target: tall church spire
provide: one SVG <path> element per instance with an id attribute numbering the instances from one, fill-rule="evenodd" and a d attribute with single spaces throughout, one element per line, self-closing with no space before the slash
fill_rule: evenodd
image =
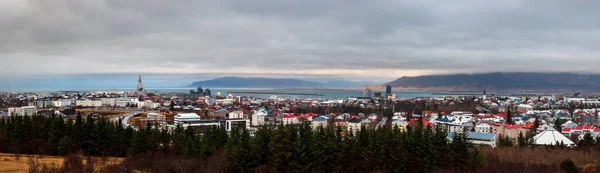
<path id="1" fill-rule="evenodd" d="M 143 87 L 142 84 L 141 75 L 139 75 L 138 78 L 137 91 L 135 92 L 139 95 L 137 96 L 146 96 L 146 91 Z"/>
<path id="2" fill-rule="evenodd" d="M 138 91 L 140 91 L 140 89 L 144 88 L 142 86 L 142 82 L 141 75 L 138 75 L 137 92 Z"/>

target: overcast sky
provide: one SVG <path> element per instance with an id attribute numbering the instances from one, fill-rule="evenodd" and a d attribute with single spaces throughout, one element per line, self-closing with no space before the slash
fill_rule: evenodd
<path id="1" fill-rule="evenodd" d="M 352 79 L 384 78 L 389 79 L 423 74 L 526 71 L 543 72 L 549 71 L 599 73 L 600 55 L 599 49 L 600 43 L 600 1 L 541 0 L 537 1 L 511 0 L 493 1 L 471 0 L 440 1 L 332 0 L 178 0 L 2 0 L 0 6 L 0 78 L 24 76 L 120 73 L 248 74 L 294 76 L 335 76 Z"/>

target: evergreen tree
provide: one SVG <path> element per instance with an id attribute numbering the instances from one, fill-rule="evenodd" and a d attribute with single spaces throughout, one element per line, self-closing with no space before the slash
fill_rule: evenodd
<path id="1" fill-rule="evenodd" d="M 525 137 L 522 132 L 520 132 L 517 139 L 518 141 L 518 145 L 519 147 L 523 147 L 528 145 L 527 139 Z"/>
<path id="2" fill-rule="evenodd" d="M 506 122 L 508 124 L 513 124 L 512 115 L 511 111 L 510 110 L 510 104 L 507 109 Z"/>
<path id="3" fill-rule="evenodd" d="M 558 131 L 562 133 L 562 129 L 561 125 L 560 120 L 557 116 L 556 119 L 554 122 L 554 128 Z"/>
<path id="4" fill-rule="evenodd" d="M 58 145 L 57 150 L 58 155 L 65 155 L 72 152 L 73 151 L 69 150 L 73 148 L 73 143 L 70 137 L 66 136 L 61 139 L 60 140 Z"/>
<path id="5" fill-rule="evenodd" d="M 593 146 L 595 143 L 593 136 L 592 137 L 591 133 L 585 133 L 584 137 L 583 138 L 580 142 L 580 146 L 584 147 L 587 146 Z"/>

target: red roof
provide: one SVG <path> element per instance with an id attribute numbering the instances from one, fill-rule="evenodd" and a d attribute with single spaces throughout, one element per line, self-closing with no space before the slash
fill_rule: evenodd
<path id="1" fill-rule="evenodd" d="M 505 125 L 505 127 L 510 129 L 523 128 L 523 126 L 521 125 L 507 125 L 509 124 Z"/>
<path id="2" fill-rule="evenodd" d="M 572 130 L 578 131 L 582 131 L 583 130 L 583 126 L 577 126 Z"/>
<path id="3" fill-rule="evenodd" d="M 434 125 L 427 120 L 425 119 L 422 120 L 422 125 L 425 126 L 432 126 Z M 410 125 L 414 125 L 418 120 L 417 118 L 415 118 L 411 119 L 408 123 Z"/>
<path id="4" fill-rule="evenodd" d="M 506 112 L 501 112 L 499 113 L 498 113 L 495 115 L 501 117 L 506 118 L 507 114 Z"/>
<path id="5" fill-rule="evenodd" d="M 593 126 L 589 125 L 585 125 L 583 128 L 583 130 L 593 130 Z"/>
<path id="6" fill-rule="evenodd" d="M 296 118 L 296 116 L 292 114 L 285 114 L 281 117 L 284 118 Z"/>
<path id="7" fill-rule="evenodd" d="M 595 132 L 600 132 L 600 128 L 596 128 L 592 131 Z"/>
<path id="8" fill-rule="evenodd" d="M 571 128 L 563 128 L 562 132 L 567 133 L 571 131 Z"/>

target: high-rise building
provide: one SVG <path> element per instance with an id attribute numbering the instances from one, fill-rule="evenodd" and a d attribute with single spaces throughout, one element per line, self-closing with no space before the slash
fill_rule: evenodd
<path id="1" fill-rule="evenodd" d="M 197 90 L 197 94 L 202 94 L 204 91 L 202 87 L 198 87 Z"/>
<path id="2" fill-rule="evenodd" d="M 364 97 L 371 97 L 371 90 L 368 88 L 367 87 L 364 91 Z"/>
<path id="3" fill-rule="evenodd" d="M 210 96 L 211 94 L 211 90 L 208 88 L 206 88 L 204 92 L 204 94 Z"/>
<path id="4" fill-rule="evenodd" d="M 136 93 L 141 96 L 146 96 L 146 90 L 143 88 L 142 83 L 141 75 L 139 75 L 138 78 L 138 82 L 137 86 Z"/>
<path id="5" fill-rule="evenodd" d="M 389 85 L 387 85 L 386 88 L 386 97 L 389 96 L 391 96 L 392 92 L 392 87 Z"/>

